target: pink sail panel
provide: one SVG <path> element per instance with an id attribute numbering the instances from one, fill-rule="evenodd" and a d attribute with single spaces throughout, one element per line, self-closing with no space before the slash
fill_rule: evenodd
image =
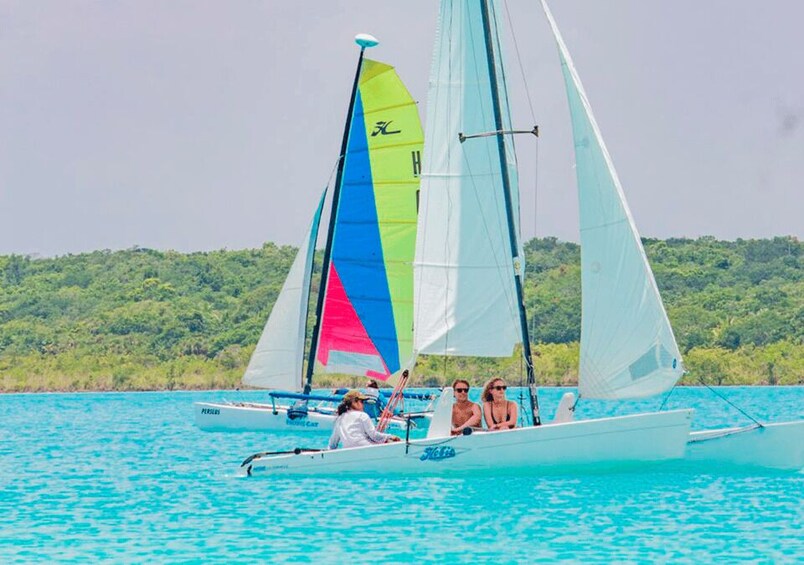
<path id="1" fill-rule="evenodd" d="M 353 374 L 362 374 L 370 378 L 387 380 L 391 375 L 383 360 L 361 321 L 347 295 L 334 264 L 331 262 L 328 279 L 327 301 L 322 320 L 317 359 L 328 372 L 343 372 Z"/>

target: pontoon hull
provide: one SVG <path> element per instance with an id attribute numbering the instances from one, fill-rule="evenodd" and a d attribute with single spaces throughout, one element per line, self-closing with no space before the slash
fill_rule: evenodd
<path id="1" fill-rule="evenodd" d="M 684 458 L 693 410 L 674 411 L 571 422 L 464 436 L 428 439 L 322 452 L 267 456 L 253 459 L 241 469 L 251 475 L 330 474 L 448 474 L 458 472 L 494 472 L 518 470 L 545 470 L 560 468 L 615 466 Z"/>
<path id="2" fill-rule="evenodd" d="M 194 416 L 196 426 L 205 431 L 227 431 L 232 432 L 255 431 L 331 431 L 336 417 L 334 413 L 328 413 L 311 410 L 305 415 L 288 418 L 288 406 L 273 406 L 269 404 L 247 403 L 238 404 L 230 403 L 214 403 L 196 402 L 194 406 Z M 389 423 L 388 427 L 390 431 L 405 429 L 406 423 L 403 419 L 394 418 Z"/>
<path id="3" fill-rule="evenodd" d="M 752 426 L 741 428 L 725 428 L 690 433 L 686 459 L 694 462 L 753 466 L 779 469 L 796 470 L 804 468 L 804 420 L 791 422 L 766 424 L 762 427 Z"/>

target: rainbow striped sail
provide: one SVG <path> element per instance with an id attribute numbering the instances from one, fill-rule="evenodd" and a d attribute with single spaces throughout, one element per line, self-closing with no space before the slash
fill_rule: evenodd
<path id="1" fill-rule="evenodd" d="M 423 133 L 416 104 L 392 66 L 363 58 L 349 129 L 338 201 L 332 208 L 336 211 L 319 334 L 316 360 L 323 370 L 387 380 L 412 362 L 413 310 L 413 263 L 417 224 L 417 200 Z"/>

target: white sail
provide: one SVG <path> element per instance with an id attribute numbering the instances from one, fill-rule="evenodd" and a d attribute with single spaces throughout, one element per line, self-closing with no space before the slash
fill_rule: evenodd
<path id="1" fill-rule="evenodd" d="M 257 387 L 287 390 L 300 390 L 302 386 L 302 372 L 304 355 L 307 309 L 314 254 L 321 214 L 326 192 L 322 196 L 304 242 L 297 254 L 265 326 L 242 380 L 244 384 Z"/>
<path id="2" fill-rule="evenodd" d="M 480 2 L 442 2 L 428 96 L 421 192 L 414 272 L 414 346 L 417 352 L 445 355 L 510 356 L 521 337 L 512 257 L 497 136 L 475 138 L 460 142 L 459 133 L 469 135 L 496 131 L 489 66 Z M 499 94 L 504 129 L 510 129 L 510 115 L 493 4 L 489 3 L 493 57 L 498 74 Z M 506 156 L 515 220 L 514 230 L 518 237 L 518 187 L 512 139 L 507 138 Z"/>
<path id="3" fill-rule="evenodd" d="M 558 45 L 571 113 L 575 148 L 580 215 L 582 283 L 582 316 L 579 389 L 581 397 L 612 399 L 643 397 L 660 393 L 672 387 L 683 374 L 680 354 L 651 270 L 624 196 L 621 185 L 569 53 L 546 3 L 541 1 Z"/>

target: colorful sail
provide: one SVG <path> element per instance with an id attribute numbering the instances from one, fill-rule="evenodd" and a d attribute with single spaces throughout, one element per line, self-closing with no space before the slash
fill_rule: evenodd
<path id="1" fill-rule="evenodd" d="M 363 59 L 350 126 L 332 242 L 327 284 L 325 292 L 316 359 L 326 371 L 353 374 L 386 380 L 412 363 L 413 283 L 412 267 L 417 227 L 417 199 L 423 135 L 416 104 L 393 68 L 380 62 Z"/>
<path id="2" fill-rule="evenodd" d="M 521 243 L 517 244 L 520 259 L 512 259 L 510 239 L 497 135 L 459 141 L 459 134 L 472 135 L 496 131 L 491 73 L 482 17 L 482 2 L 443 2 L 441 6 L 428 98 L 425 150 L 415 268 L 415 347 L 417 352 L 443 355 L 510 356 L 522 339 L 514 273 L 523 273 Z M 491 51 L 496 72 L 503 129 L 510 130 L 510 114 L 494 3 L 488 2 Z M 505 139 L 507 166 L 514 213 L 514 230 L 518 235 L 519 197 L 513 138 Z"/>
<path id="3" fill-rule="evenodd" d="M 322 210 L 326 193 L 326 189 L 322 195 L 303 245 L 300 248 L 274 305 L 242 380 L 244 384 L 257 387 L 287 390 L 301 390 L 307 314 L 310 285 L 315 247 Z"/>
<path id="4" fill-rule="evenodd" d="M 672 387 L 683 374 L 680 354 L 653 276 L 612 161 L 569 53 L 546 3 L 541 0 L 558 45 L 571 114 L 575 146 L 580 215 L 582 286 L 582 316 L 579 388 L 581 397 L 612 399 L 642 397 L 660 393 Z"/>

